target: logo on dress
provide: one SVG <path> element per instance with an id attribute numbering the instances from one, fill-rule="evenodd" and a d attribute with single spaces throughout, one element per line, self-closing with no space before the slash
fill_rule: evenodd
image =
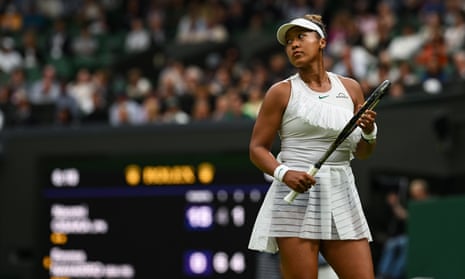
<path id="1" fill-rule="evenodd" d="M 337 94 L 336 97 L 337 98 L 345 98 L 345 99 L 349 97 L 345 94 L 341 92 Z"/>
<path id="2" fill-rule="evenodd" d="M 319 99 L 324 99 L 330 96 L 328 95 L 322 95 L 324 96 L 319 96 L 318 95 Z"/>

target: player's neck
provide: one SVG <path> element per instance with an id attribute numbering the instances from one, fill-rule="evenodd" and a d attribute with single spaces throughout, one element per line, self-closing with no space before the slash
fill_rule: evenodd
<path id="1" fill-rule="evenodd" d="M 307 86 L 311 89 L 315 91 L 326 91 L 330 89 L 331 88 L 331 84 L 329 78 L 329 77 L 326 71 L 310 73 L 308 73 L 304 71 L 299 71 L 299 73 L 300 77 Z"/>

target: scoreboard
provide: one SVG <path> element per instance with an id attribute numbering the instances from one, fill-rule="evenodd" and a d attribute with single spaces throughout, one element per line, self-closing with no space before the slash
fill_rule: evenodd
<path id="1" fill-rule="evenodd" d="M 41 278 L 59 279 L 68 278 L 172 278 L 256 278 L 256 253 L 247 249 L 248 241 L 255 218 L 271 179 L 251 164 L 247 152 L 210 153 L 192 153 L 168 155 L 151 154 L 72 156 L 47 156 L 39 159 L 39 172 L 42 200 L 41 211 Z"/>

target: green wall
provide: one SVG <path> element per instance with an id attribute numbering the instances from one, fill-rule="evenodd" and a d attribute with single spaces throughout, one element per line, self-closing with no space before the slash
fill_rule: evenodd
<path id="1" fill-rule="evenodd" d="M 408 278 L 421 277 L 440 279 L 458 279 L 465 278 L 465 219 L 463 215 L 465 211 L 465 196 L 458 196 L 411 203 L 409 206 L 409 221 L 408 228 L 409 236 L 408 263 Z"/>

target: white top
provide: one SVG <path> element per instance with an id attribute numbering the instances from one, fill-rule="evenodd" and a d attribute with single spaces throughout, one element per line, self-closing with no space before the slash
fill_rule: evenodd
<path id="1" fill-rule="evenodd" d="M 350 165 L 350 161 L 353 157 L 352 153 L 360 139 L 360 130 L 358 127 L 338 148 L 327 160 L 316 176 L 317 184 L 304 194 L 299 194 L 291 205 L 282 199 L 291 191 L 288 186 L 276 180 L 272 184 L 266 196 L 257 218 L 249 244 L 250 249 L 275 253 L 279 250 L 276 244 L 275 237 L 298 237 L 312 239 L 357 239 L 366 238 L 372 240 L 370 231 L 365 218 Z M 307 171 L 325 152 L 354 113 L 354 104 L 349 94 L 339 79 L 335 74 L 328 72 L 331 88 L 328 92 L 316 92 L 307 87 L 298 74 L 291 76 L 288 80 L 291 84 L 291 92 L 290 99 L 283 117 L 281 128 L 279 132 L 281 140 L 281 150 L 277 157 L 284 164 L 292 169 Z"/>
<path id="2" fill-rule="evenodd" d="M 287 107 L 283 116 L 282 125 L 279 133 L 281 141 L 281 151 L 278 158 L 287 165 L 298 169 L 307 170 L 310 164 L 316 162 L 324 153 L 335 139 L 339 133 L 354 114 L 354 105 L 352 99 L 339 79 L 334 73 L 328 73 L 331 84 L 331 89 L 323 93 L 313 91 L 307 86 L 297 74 L 288 79 L 291 84 L 291 94 Z M 338 148 L 327 160 L 325 164 L 338 164 L 342 163 L 347 164 L 349 160 L 353 158 L 351 151 L 355 151 L 356 145 L 360 139 L 360 129 L 358 128 L 348 139 L 341 144 Z"/>

